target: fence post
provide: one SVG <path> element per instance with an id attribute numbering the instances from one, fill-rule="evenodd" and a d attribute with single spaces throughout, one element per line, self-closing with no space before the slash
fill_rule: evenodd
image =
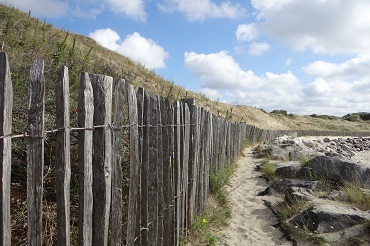
<path id="1" fill-rule="evenodd" d="M 42 208 L 43 186 L 44 151 L 44 125 L 45 103 L 45 89 L 44 66 L 44 60 L 37 60 L 33 62 L 30 73 L 29 88 L 29 107 L 28 124 L 27 161 L 27 195 L 28 217 L 28 245 L 34 245 L 32 246 L 42 245 L 42 237 L 43 233 L 42 220 Z"/>
<path id="2" fill-rule="evenodd" d="M 79 246 L 92 246 L 92 219 L 93 205 L 92 182 L 92 158 L 93 120 L 94 109 L 93 100 L 93 91 L 90 79 L 88 73 L 81 73 L 78 95 L 78 126 L 84 129 L 78 131 L 79 178 Z"/>
<path id="3" fill-rule="evenodd" d="M 94 113 L 93 120 L 94 126 L 98 126 L 93 133 L 93 245 L 104 246 L 108 245 L 109 220 L 111 200 L 111 159 L 112 155 L 111 150 L 111 130 L 107 126 L 111 123 L 112 105 L 112 88 L 113 78 L 108 76 L 91 74 L 90 77 L 93 89 L 94 101 Z"/>
<path id="4" fill-rule="evenodd" d="M 120 79 L 116 81 L 115 92 L 114 116 L 113 120 L 112 143 L 112 202 L 111 211 L 112 209 L 111 218 L 110 245 L 122 245 L 122 179 L 122 145 L 121 128 L 123 124 L 123 106 L 125 102 L 125 98 L 126 84 L 124 79 Z"/>
<path id="5" fill-rule="evenodd" d="M 163 175 L 163 157 L 164 153 L 162 137 L 163 125 L 161 119 L 161 106 L 162 108 L 161 99 L 159 96 L 156 96 L 157 104 L 157 140 L 158 152 L 157 175 L 157 180 L 158 184 L 157 188 L 158 192 L 158 234 L 158 240 L 157 244 L 159 245 L 163 245 L 164 229 L 163 231 L 164 225 L 163 217 L 164 211 L 163 212 L 164 207 L 163 180 L 164 173 Z"/>
<path id="6" fill-rule="evenodd" d="M 70 155 L 70 128 L 69 89 L 69 83 L 68 68 L 64 66 L 60 71 L 56 87 L 56 127 L 58 130 L 56 136 L 56 145 L 55 168 L 56 190 L 57 212 L 57 233 L 58 245 L 62 246 L 66 246 L 70 245 L 70 180 L 71 176 Z"/>
<path id="7" fill-rule="evenodd" d="M 128 216 L 127 237 L 127 241 L 126 246 L 134 245 L 136 224 L 139 223 L 140 218 L 137 214 L 140 207 L 137 203 L 140 192 L 140 188 L 139 184 L 140 180 L 140 173 L 139 169 L 140 165 L 139 154 L 139 146 L 138 123 L 138 119 L 137 100 L 134 88 L 131 84 L 127 87 L 128 91 L 129 119 L 130 121 L 130 175 L 129 198 Z"/>
<path id="8" fill-rule="evenodd" d="M 139 132 L 140 146 L 140 152 L 139 150 L 141 165 L 141 172 L 140 174 L 141 178 L 140 182 L 141 190 L 141 225 L 146 228 L 148 224 L 148 179 L 149 157 L 149 105 L 149 97 L 147 92 L 143 88 L 139 88 L 137 94 L 137 101 L 139 114 L 138 115 L 138 122 L 140 126 Z M 144 229 L 140 231 L 140 238 L 136 241 L 136 245 L 148 245 L 148 231 Z"/>
<path id="9" fill-rule="evenodd" d="M 10 194 L 11 172 L 11 138 L 10 134 L 12 133 L 12 117 L 13 95 L 11 77 L 7 54 L 4 52 L 0 52 L 0 112 L 1 110 L 0 119 L 0 135 L 5 138 L 0 139 L 0 149 L 1 153 L 0 164 L 0 175 L 2 182 L 0 192 L 0 232 L 0 245 L 10 246 L 11 242 L 11 233 L 10 210 Z"/>
<path id="10" fill-rule="evenodd" d="M 172 198 L 173 200 L 172 191 L 172 174 L 171 167 L 172 165 L 171 160 L 171 156 L 170 137 L 171 139 L 170 127 L 171 123 L 170 114 L 171 110 L 169 101 L 162 98 L 160 99 L 161 106 L 161 124 L 163 125 L 162 132 L 162 137 L 163 159 L 163 197 L 164 201 L 163 224 L 163 245 L 172 245 L 171 236 L 172 229 L 173 224 L 170 222 L 173 220 L 172 211 Z"/>
<path id="11" fill-rule="evenodd" d="M 148 105 L 150 110 L 149 115 L 150 119 L 149 142 L 149 157 L 148 180 L 148 221 L 149 219 L 148 228 L 148 241 L 149 245 L 157 245 L 158 237 L 158 180 L 157 176 L 158 170 L 158 105 L 158 101 L 156 95 L 150 95 L 150 105 Z"/>

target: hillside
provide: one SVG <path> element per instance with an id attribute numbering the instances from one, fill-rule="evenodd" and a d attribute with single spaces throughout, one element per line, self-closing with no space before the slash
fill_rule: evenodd
<path id="1" fill-rule="evenodd" d="M 173 101 L 183 98 L 195 98 L 196 104 L 215 113 L 236 121 L 243 121 L 266 129 L 304 129 L 350 131 L 368 131 L 370 127 L 370 121 L 360 117 L 351 117 L 343 118 L 324 116 L 303 116 L 267 113 L 260 109 L 247 106 L 229 105 L 213 101 L 201 94 L 193 92 L 175 84 L 176 82 L 166 80 L 144 67 L 117 53 L 102 47 L 90 38 L 58 29 L 40 20 L 33 18 L 30 13 L 24 13 L 0 4 L 0 43 L 4 43 L 4 50 L 9 54 L 15 97 L 15 105 L 19 106 L 18 111 L 14 113 L 15 119 L 23 117 L 27 98 L 27 79 L 29 68 L 34 59 L 45 59 L 45 71 L 47 82 L 47 96 L 54 92 L 53 81 L 60 66 L 65 64 L 70 70 L 71 96 L 75 97 L 77 93 L 79 75 L 81 71 L 104 74 L 117 78 L 124 78 L 128 82 L 138 87 L 143 87 L 148 91 L 161 95 Z M 52 96 L 47 102 L 47 109 L 49 104 L 49 110 L 52 110 Z"/>

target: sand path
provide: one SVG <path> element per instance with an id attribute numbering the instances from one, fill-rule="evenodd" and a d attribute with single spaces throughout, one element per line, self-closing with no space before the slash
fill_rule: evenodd
<path id="1" fill-rule="evenodd" d="M 266 181 L 258 176 L 262 175 L 254 169 L 258 161 L 252 157 L 252 148 L 247 148 L 243 150 L 243 156 L 237 162 L 237 169 L 226 188 L 226 190 L 229 194 L 232 211 L 232 217 L 229 227 L 220 232 L 220 236 L 219 245 L 228 246 L 236 245 L 240 246 L 257 245 L 259 246 L 292 245 L 292 243 L 287 241 L 280 229 L 273 227 L 278 221 L 269 209 L 265 206 L 263 201 L 264 197 L 255 195 L 260 191 L 267 186 Z"/>

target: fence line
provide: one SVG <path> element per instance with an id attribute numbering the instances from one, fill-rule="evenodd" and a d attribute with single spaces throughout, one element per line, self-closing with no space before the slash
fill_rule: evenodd
<path id="1" fill-rule="evenodd" d="M 78 127 L 71 127 L 69 97 L 68 67 L 62 67 L 56 82 L 56 128 L 49 130 L 44 130 L 45 102 L 45 79 L 43 73 L 43 61 L 36 60 L 31 67 L 29 86 L 30 100 L 28 125 L 24 134 L 12 134 L 12 119 L 13 97 L 9 65 L 6 53 L 0 52 L 0 146 L 2 153 L 0 174 L 3 180 L 0 191 L 1 199 L 0 227 L 3 233 L 0 237 L 2 245 L 11 245 L 10 200 L 10 192 L 11 142 L 13 138 L 25 138 L 27 143 L 27 197 L 28 219 L 28 245 L 43 245 L 42 210 L 44 151 L 45 138 L 49 134 L 55 134 L 56 138 L 55 174 L 57 214 L 57 245 L 71 245 L 70 226 L 71 141 L 70 136 L 73 131 L 78 131 L 79 204 L 78 241 L 80 245 L 179 245 L 181 236 L 186 234 L 196 215 L 203 213 L 209 192 L 209 177 L 211 172 L 217 172 L 233 161 L 237 156 L 243 143 L 246 139 L 253 145 L 284 135 L 316 135 L 369 136 L 369 133 L 343 132 L 298 131 L 284 130 L 280 131 L 260 129 L 252 125 L 239 122 L 232 123 L 196 105 L 189 99 L 178 101 L 171 105 L 168 100 L 147 92 L 141 87 L 137 91 L 122 79 L 115 81 L 110 76 L 82 73 L 78 92 L 77 113 Z M 123 143 L 122 131 L 128 130 L 129 156 L 122 156 Z M 127 217 L 123 217 L 123 196 L 128 196 Z M 122 178 L 129 179 L 129 191 L 124 194 Z M 123 178 L 123 168 L 129 158 L 129 173 Z M 123 225 L 127 226 L 126 232 L 122 232 Z"/>

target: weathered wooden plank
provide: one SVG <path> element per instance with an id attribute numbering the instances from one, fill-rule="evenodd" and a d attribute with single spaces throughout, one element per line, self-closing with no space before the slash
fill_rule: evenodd
<path id="1" fill-rule="evenodd" d="M 123 187 L 122 178 L 122 136 L 121 136 L 124 117 L 123 107 L 125 102 L 126 84 L 124 79 L 118 79 L 115 84 L 115 99 L 113 117 L 112 145 L 112 195 L 111 199 L 112 203 L 111 210 L 111 219 L 110 240 L 110 245 L 122 245 L 122 185 Z"/>
<path id="2" fill-rule="evenodd" d="M 197 187 L 198 167 L 198 155 L 199 139 L 199 135 L 198 127 L 199 129 L 198 116 L 198 111 L 197 106 L 193 105 L 189 105 L 190 119 L 190 134 L 189 157 L 189 192 L 188 213 L 187 213 L 189 225 L 191 225 L 195 217 L 196 211 L 196 203 L 195 205 Z"/>
<path id="3" fill-rule="evenodd" d="M 149 106 L 150 98 L 147 92 L 143 88 L 139 88 L 137 95 L 138 110 L 139 112 L 138 117 L 138 121 L 140 126 L 139 131 L 139 138 L 141 142 L 140 146 L 141 158 L 141 178 L 140 182 L 141 190 L 141 225 L 145 228 L 147 228 L 148 222 L 148 179 L 149 157 L 149 126 L 148 128 L 150 118 L 149 113 Z M 136 242 L 138 243 L 135 245 L 148 245 L 148 230 L 146 229 L 141 230 L 140 238 Z"/>
<path id="4" fill-rule="evenodd" d="M 137 99 L 133 85 L 128 85 L 128 101 L 129 109 L 130 131 L 130 178 L 129 199 L 127 236 L 127 240 L 126 245 L 134 245 L 134 241 L 136 236 L 135 233 L 137 223 L 139 223 L 138 219 L 140 219 L 137 215 L 139 207 L 137 203 L 140 192 L 140 184 L 139 186 L 140 178 L 140 173 L 139 166 L 140 168 L 139 151 L 138 118 Z"/>
<path id="5" fill-rule="evenodd" d="M 58 130 L 56 134 L 56 145 L 55 168 L 56 190 L 57 212 L 57 244 L 61 246 L 67 245 L 66 246 L 70 245 L 70 184 L 71 174 L 70 151 L 70 119 L 69 96 L 69 81 L 68 68 L 64 66 L 61 68 L 56 85 L 56 127 Z"/>
<path id="6" fill-rule="evenodd" d="M 93 204 L 92 181 L 93 177 L 92 170 L 93 130 L 92 132 L 94 108 L 93 99 L 93 91 L 90 79 L 88 73 L 81 73 L 78 95 L 78 126 L 84 129 L 78 131 L 78 134 L 79 178 L 79 246 L 92 246 L 92 222 Z"/>
<path id="7" fill-rule="evenodd" d="M 175 102 L 174 107 L 174 126 L 175 124 L 174 133 L 175 140 L 174 143 L 175 148 L 174 151 L 174 183 L 176 191 L 175 196 L 176 197 L 175 202 L 175 241 L 176 245 L 180 245 L 181 223 L 181 138 L 180 140 L 181 134 L 181 106 L 180 102 Z"/>
<path id="8" fill-rule="evenodd" d="M 109 218 L 111 201 L 111 160 L 112 156 L 111 149 L 111 131 L 107 126 L 111 123 L 112 113 L 112 90 L 113 78 L 105 75 L 95 75 L 91 74 L 90 79 L 92 84 L 94 97 L 94 115 L 93 120 L 94 126 L 100 126 L 93 133 L 93 245 L 102 246 L 108 245 Z"/>
<path id="9" fill-rule="evenodd" d="M 176 237 L 177 233 L 176 226 L 176 214 L 175 216 L 176 210 L 175 211 L 176 203 L 176 185 L 175 174 L 176 170 L 175 165 L 176 167 L 175 160 L 175 129 L 174 125 L 175 119 L 174 112 L 175 112 L 174 108 L 171 104 L 170 107 L 169 118 L 170 128 L 169 126 L 170 133 L 169 146 L 170 150 L 169 151 L 171 155 L 171 185 L 170 189 L 171 193 L 170 218 L 171 217 L 170 221 L 171 225 L 170 238 L 171 242 L 170 245 L 175 245 L 176 243 Z"/>
<path id="10" fill-rule="evenodd" d="M 183 121 L 184 126 L 183 129 L 183 156 L 182 160 L 183 162 L 182 167 L 183 185 L 183 212 L 182 210 L 183 216 L 183 225 L 185 236 L 187 235 L 188 227 L 190 227 L 190 223 L 188 221 L 187 212 L 188 208 L 189 196 L 188 192 L 189 190 L 189 184 L 188 186 L 189 179 L 188 175 L 189 175 L 189 155 L 190 133 L 190 115 L 189 108 L 187 104 L 183 104 L 183 116 L 184 114 Z"/>
<path id="11" fill-rule="evenodd" d="M 45 104 L 45 89 L 44 66 L 44 60 L 37 60 L 33 62 L 30 73 L 29 86 L 29 104 L 28 127 L 27 132 L 28 136 L 27 149 L 27 195 L 28 217 L 28 245 L 42 245 L 42 208 L 43 186 L 44 151 L 44 126 Z"/>
<path id="12" fill-rule="evenodd" d="M 150 119 L 149 142 L 149 152 L 148 185 L 148 221 L 149 219 L 148 228 L 148 245 L 157 245 L 158 239 L 158 175 L 157 177 L 158 169 L 158 107 L 158 101 L 156 95 L 151 95 L 150 100 L 150 105 L 148 105 L 150 109 Z"/>
<path id="13" fill-rule="evenodd" d="M 0 175 L 2 182 L 0 192 L 0 232 L 0 245 L 10 246 L 11 242 L 10 201 L 11 166 L 11 138 L 10 134 L 12 133 L 12 118 L 13 94 L 10 69 L 7 54 L 4 52 L 0 52 L 0 123 L 0 136 L 4 136 L 4 138 L 0 139 L 0 149 L 1 153 L 0 160 Z"/>
<path id="14" fill-rule="evenodd" d="M 163 147 L 162 136 L 163 130 L 161 118 L 161 99 L 158 95 L 157 98 L 157 118 L 158 118 L 157 122 L 158 128 L 157 127 L 158 133 L 157 138 L 158 144 L 157 142 L 158 148 L 158 158 L 157 173 L 158 189 L 157 187 L 158 195 L 158 240 L 157 245 L 163 245 L 163 238 L 164 230 L 163 225 L 164 227 L 163 214 L 164 204 L 163 183 L 163 157 L 164 153 Z"/>
<path id="15" fill-rule="evenodd" d="M 161 124 L 163 125 L 162 132 L 162 138 L 163 160 L 163 197 L 164 201 L 163 222 L 163 232 L 164 230 L 163 239 L 163 245 L 172 245 L 171 237 L 172 225 L 171 220 L 174 218 L 171 216 L 172 206 L 171 208 L 172 202 L 172 188 L 171 190 L 172 185 L 171 174 L 172 172 L 170 140 L 171 135 L 170 130 L 170 124 L 171 124 L 170 120 L 171 114 L 170 104 L 168 100 L 161 99 L 160 101 L 161 105 Z"/>

